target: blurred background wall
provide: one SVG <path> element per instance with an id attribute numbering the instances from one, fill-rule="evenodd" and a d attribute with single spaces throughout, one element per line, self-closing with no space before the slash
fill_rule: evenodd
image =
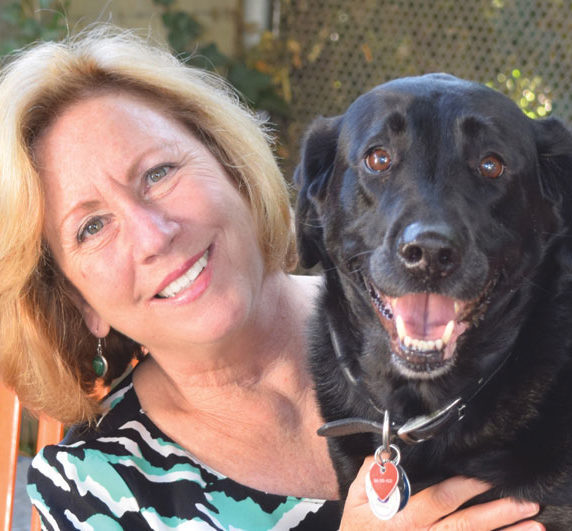
<path id="1" fill-rule="evenodd" d="M 103 2 L 88 0 L 0 0 L 0 54 L 37 38 L 57 38 L 69 31 L 74 32 L 96 21 L 108 21 L 125 27 L 141 29 L 156 39 L 168 41 L 177 52 L 194 56 L 193 62 L 221 73 L 240 91 L 251 106 L 267 115 L 275 125 L 278 137 L 277 153 L 286 174 L 290 175 L 297 160 L 299 140 L 309 121 L 317 115 L 334 115 L 342 112 L 356 96 L 379 83 L 395 77 L 442 71 L 483 82 L 502 91 L 514 99 L 529 116 L 539 118 L 554 114 L 572 123 L 572 0 L 319 0 L 110 0 Z"/>
<path id="2" fill-rule="evenodd" d="M 357 2 L 345 0 L 283 0 L 279 31 L 281 37 L 299 43 L 300 60 L 291 70 L 290 77 L 292 109 L 291 138 L 295 138 L 309 117 L 316 114 L 329 115 L 339 113 L 357 96 L 365 90 L 394 77 L 442 71 L 482 82 L 503 92 L 515 100 L 528 115 L 534 118 L 543 117 L 552 113 L 570 122 L 572 118 L 572 4 L 569 0 L 364 0 Z"/>

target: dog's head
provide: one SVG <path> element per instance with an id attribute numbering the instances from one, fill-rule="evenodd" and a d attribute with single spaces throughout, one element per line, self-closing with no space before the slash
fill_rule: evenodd
<path id="1" fill-rule="evenodd" d="M 496 312 L 509 310 L 514 293 L 533 276 L 552 240 L 565 224 L 561 204 L 572 179 L 572 136 L 558 120 L 531 121 L 510 99 L 484 86 L 441 74 L 395 80 L 379 86 L 357 99 L 341 117 L 316 119 L 306 136 L 295 180 L 300 192 L 296 208 L 298 243 L 302 265 L 310 267 L 321 261 L 327 273 L 339 275 L 349 300 L 366 300 L 369 313 L 389 347 L 392 369 L 409 378 L 426 379 L 447 373 L 454 364 L 462 338 L 483 319 L 491 318 L 490 303 L 503 295 Z M 367 322 L 368 316 L 357 316 Z"/>

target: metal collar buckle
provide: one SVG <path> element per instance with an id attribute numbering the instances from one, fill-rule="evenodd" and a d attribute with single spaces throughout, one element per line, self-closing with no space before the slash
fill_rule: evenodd
<path id="1" fill-rule="evenodd" d="M 408 420 L 397 430 L 397 434 L 402 440 L 408 444 L 418 444 L 433 437 L 454 423 L 462 419 L 464 415 L 463 411 L 466 407 L 460 396 L 444 407 L 427 415 L 419 416 Z"/>

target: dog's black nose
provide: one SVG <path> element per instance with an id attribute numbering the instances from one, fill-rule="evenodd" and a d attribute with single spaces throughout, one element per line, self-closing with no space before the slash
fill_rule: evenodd
<path id="1" fill-rule="evenodd" d="M 399 241 L 398 248 L 398 253 L 402 262 L 409 271 L 417 274 L 421 274 L 430 277 L 443 277 L 452 273 L 458 266 L 460 262 L 460 255 L 453 230 L 446 224 L 427 225 L 422 223 L 413 223 L 406 227 Z"/>

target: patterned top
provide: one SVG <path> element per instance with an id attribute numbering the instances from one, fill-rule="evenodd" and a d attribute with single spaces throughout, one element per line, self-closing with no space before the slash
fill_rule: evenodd
<path id="1" fill-rule="evenodd" d="M 58 530 L 76 529 L 101 531 L 114 530 L 261 530 L 333 530 L 339 527 L 339 508 L 336 502 L 270 494 L 240 484 L 208 467 L 159 430 L 142 409 L 129 374 L 113 391 L 103 404 L 108 410 L 95 427 L 80 426 L 71 430 L 60 444 L 45 447 L 33 460 L 28 472 L 28 494 L 41 516 L 43 529 Z"/>

